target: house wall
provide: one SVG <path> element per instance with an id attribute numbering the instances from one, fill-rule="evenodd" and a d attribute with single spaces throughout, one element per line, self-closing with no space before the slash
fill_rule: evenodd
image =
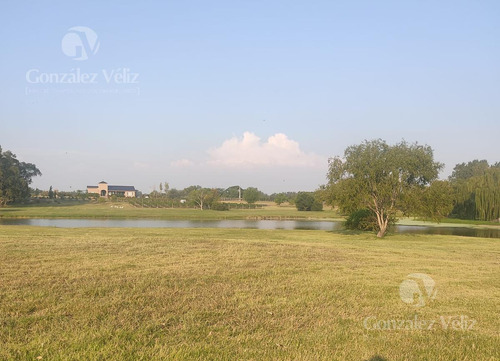
<path id="1" fill-rule="evenodd" d="M 99 189 L 98 193 L 101 194 L 101 191 L 104 190 L 106 191 L 106 197 L 108 197 L 109 193 L 108 188 L 108 184 L 104 183 L 100 183 L 99 185 L 98 183 L 98 191 Z"/>

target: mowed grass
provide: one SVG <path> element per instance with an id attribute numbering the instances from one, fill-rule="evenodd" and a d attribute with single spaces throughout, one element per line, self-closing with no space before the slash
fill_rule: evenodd
<path id="1" fill-rule="evenodd" d="M 220 229 L 67 229 L 14 226 L 1 226 L 0 231 L 0 360 L 374 360 L 499 360 L 500 244 L 498 239 L 465 238 L 448 236 L 394 235 L 380 240 L 370 234 L 356 234 L 315 231 L 284 231 Z M 378 320 L 438 320 L 462 316 L 476 321 L 472 329 L 446 329 L 439 324 L 431 330 L 366 330 L 363 321 L 368 317 Z M 398 285 L 412 272 L 428 273 L 436 282 L 437 298 L 420 308 L 401 302 Z"/>
<path id="2" fill-rule="evenodd" d="M 278 206 L 268 205 L 261 209 L 234 209 L 227 211 L 202 210 L 191 208 L 145 208 L 135 207 L 125 202 L 106 202 L 101 204 L 82 202 L 63 202 L 59 204 L 47 204 L 23 206 L 12 206 L 0 208 L 0 218 L 70 218 L 141 218 L 197 220 L 245 219 L 340 219 L 338 213 L 330 209 L 316 212 L 299 212 L 294 206 Z"/>

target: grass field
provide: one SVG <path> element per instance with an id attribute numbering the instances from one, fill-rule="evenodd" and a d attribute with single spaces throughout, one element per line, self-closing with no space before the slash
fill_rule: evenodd
<path id="1" fill-rule="evenodd" d="M 326 210 L 319 212 L 298 212 L 295 207 L 287 206 L 267 206 L 262 209 L 234 209 L 227 211 L 217 211 L 193 209 L 194 208 L 136 208 L 125 202 L 116 202 L 118 203 L 107 202 L 102 204 L 81 202 L 64 202 L 59 204 L 20 206 L 11 206 L 0 209 L 0 217 L 46 218 L 144 218 L 167 219 L 180 219 L 187 220 L 191 219 L 202 220 L 235 219 L 260 219 L 264 218 L 283 219 L 330 219 L 339 218 L 338 214 L 331 210 Z"/>
<path id="2" fill-rule="evenodd" d="M 287 231 L 203 229 L 71 229 L 1 226 L 0 231 L 0 360 L 392 360 L 499 360 L 500 290 L 500 243 L 498 239 L 465 238 L 448 236 L 394 235 L 381 240 L 370 234 L 337 233 L 317 231 Z M 401 302 L 398 286 L 410 273 L 426 273 L 436 282 L 437 296 L 421 308 Z M 411 322 L 415 319 L 437 321 L 431 329 L 372 329 L 388 320 Z"/>

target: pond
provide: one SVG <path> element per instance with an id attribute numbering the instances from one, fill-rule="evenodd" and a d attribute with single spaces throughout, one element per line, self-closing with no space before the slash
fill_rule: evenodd
<path id="1" fill-rule="evenodd" d="M 142 228 L 227 228 L 250 229 L 266 229 L 271 230 L 275 229 L 294 230 L 318 230 L 331 231 L 342 230 L 342 222 L 338 221 L 316 221 L 294 220 L 178 220 L 157 220 L 135 219 L 44 219 L 40 218 L 26 219 L 15 218 L 9 219 L 0 219 L 0 225 L 24 225 L 50 227 L 75 228 L 121 227 Z M 482 228 L 450 227 L 420 226 L 399 225 L 394 228 L 396 233 L 451 235 L 473 237 L 500 238 L 500 229 Z"/>

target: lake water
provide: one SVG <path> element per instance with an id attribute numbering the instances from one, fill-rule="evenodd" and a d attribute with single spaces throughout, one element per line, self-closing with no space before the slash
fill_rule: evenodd
<path id="1" fill-rule="evenodd" d="M 24 225 L 48 227 L 75 228 L 97 228 L 101 227 L 112 228 L 120 227 L 143 228 L 226 228 L 249 229 L 259 229 L 310 230 L 338 231 L 342 229 L 342 222 L 336 221 L 313 221 L 291 220 L 174 220 L 117 219 L 19 219 L 0 219 L 0 225 Z M 431 234 L 442 235 L 451 235 L 473 237 L 500 238 L 500 229 L 476 228 L 418 226 L 400 225 L 395 227 L 395 233 Z"/>

